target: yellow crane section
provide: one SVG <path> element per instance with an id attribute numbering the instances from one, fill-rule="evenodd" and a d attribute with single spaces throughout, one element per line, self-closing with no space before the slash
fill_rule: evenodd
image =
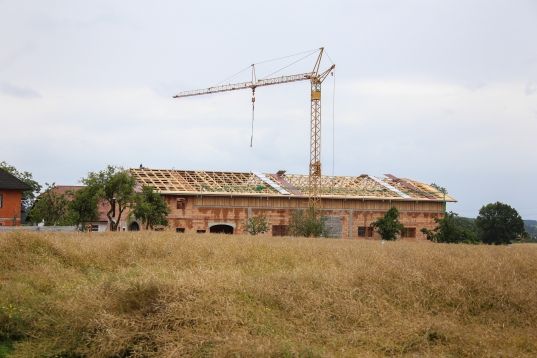
<path id="1" fill-rule="evenodd" d="M 322 46 L 319 50 L 319 54 L 312 71 L 307 73 L 263 79 L 257 79 L 255 75 L 255 66 L 252 64 L 252 81 L 239 83 L 216 86 L 203 89 L 181 92 L 172 98 L 180 98 L 222 92 L 244 89 L 252 89 L 252 106 L 254 106 L 255 100 L 255 89 L 258 87 L 281 84 L 300 81 L 309 80 L 311 84 L 310 140 L 309 188 L 309 205 L 316 209 L 320 207 L 321 195 L 320 191 L 322 171 L 321 168 L 321 84 L 332 70 L 336 67 L 333 63 L 328 69 L 319 74 L 319 69 L 324 49 Z"/>

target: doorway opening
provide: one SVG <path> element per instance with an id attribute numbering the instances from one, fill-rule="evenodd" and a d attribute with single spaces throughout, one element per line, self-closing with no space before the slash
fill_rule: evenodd
<path id="1" fill-rule="evenodd" d="M 139 231 L 140 229 L 140 227 L 138 223 L 136 222 L 134 222 L 129 225 L 129 231 Z"/>
<path id="2" fill-rule="evenodd" d="M 229 234 L 233 234 L 234 229 L 232 226 L 223 224 L 217 224 L 219 225 L 214 225 L 210 227 L 210 233 L 216 233 Z"/>

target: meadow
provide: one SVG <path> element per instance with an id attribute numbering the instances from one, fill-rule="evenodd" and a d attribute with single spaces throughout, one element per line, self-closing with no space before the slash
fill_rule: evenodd
<path id="1" fill-rule="evenodd" d="M 158 232 L 101 233 L 85 234 L 6 232 L 0 235 L 0 357 L 377 357 L 537 357 L 537 245 L 485 246 L 378 241 L 200 234 L 194 235 Z"/>

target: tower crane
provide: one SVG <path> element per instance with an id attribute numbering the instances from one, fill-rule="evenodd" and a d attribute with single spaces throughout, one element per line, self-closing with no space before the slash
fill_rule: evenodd
<path id="1" fill-rule="evenodd" d="M 257 87 L 309 80 L 311 84 L 311 101 L 310 124 L 310 155 L 308 192 L 309 198 L 309 205 L 315 209 L 320 207 L 321 195 L 320 191 L 321 183 L 321 88 L 322 83 L 335 67 L 333 63 L 328 69 L 323 72 L 319 73 L 319 69 L 324 49 L 322 46 L 319 50 L 319 54 L 312 71 L 307 73 L 285 76 L 261 79 L 256 78 L 254 65 L 252 65 L 252 81 L 246 82 L 216 86 L 203 89 L 181 92 L 172 98 L 179 98 L 209 94 L 250 88 L 252 91 L 252 110 L 254 109 L 255 97 L 255 91 Z"/>

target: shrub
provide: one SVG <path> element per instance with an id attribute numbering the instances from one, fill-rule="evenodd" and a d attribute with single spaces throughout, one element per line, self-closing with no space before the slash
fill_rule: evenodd
<path id="1" fill-rule="evenodd" d="M 288 229 L 289 234 L 294 236 L 313 237 L 331 237 L 331 228 L 327 226 L 328 217 L 322 214 L 311 205 L 310 208 L 306 211 L 299 209 L 291 214 Z"/>
<path id="2" fill-rule="evenodd" d="M 459 226 L 457 220 L 458 214 L 451 212 L 445 213 L 443 218 L 433 218 L 438 225 L 433 230 L 429 230 L 425 228 L 421 228 L 421 232 L 427 236 L 427 240 L 440 243 L 460 243 L 475 244 L 479 243 L 478 236 L 470 230 Z"/>
<path id="3" fill-rule="evenodd" d="M 383 240 L 397 240 L 397 234 L 403 230 L 403 225 L 398 221 L 399 210 L 394 206 L 388 210 L 385 215 L 377 220 L 370 225 L 377 229 L 376 230 L 380 235 Z"/>
<path id="4" fill-rule="evenodd" d="M 269 231 L 269 227 L 268 223 L 266 219 L 266 215 L 256 215 L 258 216 L 254 216 L 250 217 L 246 223 L 242 223 L 245 227 L 246 231 L 251 235 L 255 235 L 262 234 L 268 231 Z"/>

